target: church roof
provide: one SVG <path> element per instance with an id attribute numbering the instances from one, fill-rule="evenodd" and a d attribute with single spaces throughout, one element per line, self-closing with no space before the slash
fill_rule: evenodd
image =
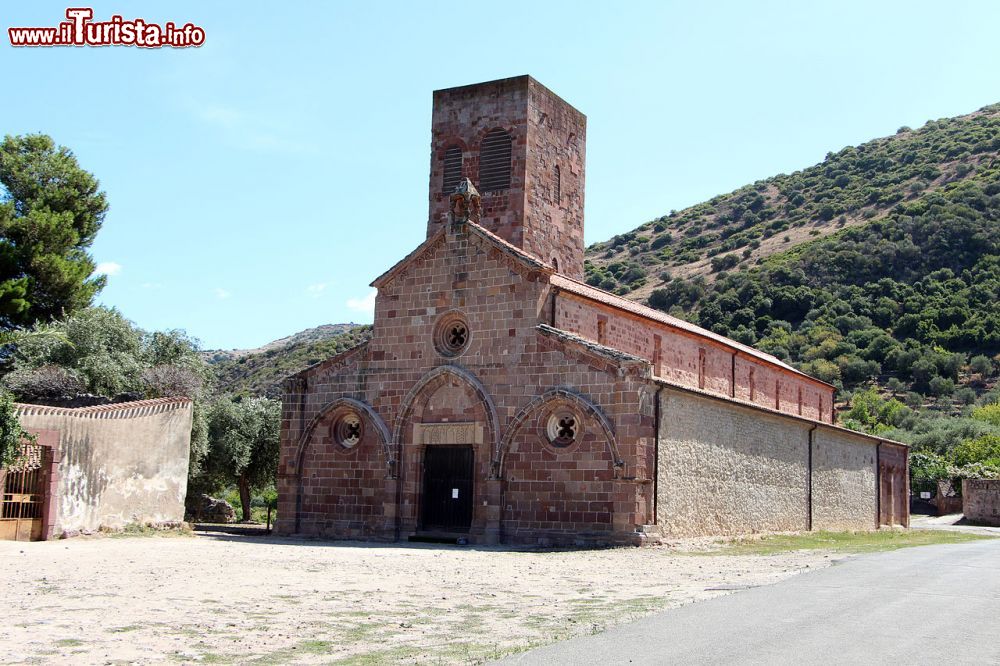
<path id="1" fill-rule="evenodd" d="M 711 340 L 731 349 L 760 360 L 825 386 L 829 385 L 796 369 L 772 355 L 695 325 L 657 310 L 602 290 L 561 274 L 553 274 L 550 279 L 552 285 L 564 291 L 595 301 L 613 308 L 687 332 L 696 336 Z"/>

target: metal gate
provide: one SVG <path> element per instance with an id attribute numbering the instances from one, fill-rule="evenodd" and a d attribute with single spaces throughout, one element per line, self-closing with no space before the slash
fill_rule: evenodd
<path id="1" fill-rule="evenodd" d="M 470 528 L 472 516 L 472 503 L 474 459 L 472 446 L 460 446 L 436 445 L 426 447 L 424 461 L 423 523 L 424 530 L 466 531 Z"/>
<path id="2" fill-rule="evenodd" d="M 12 467 L 0 473 L 4 476 L 0 482 L 0 540 L 41 540 L 43 530 L 44 486 L 43 469 L 44 447 L 36 444 L 24 443 L 22 447 L 21 454 Z"/>

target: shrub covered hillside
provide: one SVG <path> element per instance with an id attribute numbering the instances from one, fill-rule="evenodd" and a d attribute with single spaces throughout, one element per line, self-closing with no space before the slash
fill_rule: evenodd
<path id="1" fill-rule="evenodd" d="M 1000 103 L 966 116 L 929 122 L 917 131 L 903 127 L 894 135 L 829 154 L 822 163 L 790 175 L 778 175 L 681 211 L 676 211 L 588 249 L 586 269 L 587 283 L 633 298 L 644 299 L 674 277 L 689 278 L 703 276 L 710 284 L 721 271 L 750 267 L 759 260 L 804 242 L 890 215 L 896 206 L 964 182 L 985 182 L 1000 152 Z"/>
<path id="2" fill-rule="evenodd" d="M 655 307 L 686 314 L 703 326 L 792 361 L 804 371 L 846 389 L 881 376 L 897 390 L 905 387 L 925 395 L 950 396 L 965 367 L 986 378 L 992 375 L 991 359 L 1000 349 L 1000 167 L 991 183 L 964 182 L 899 205 L 888 217 L 772 256 L 757 268 L 722 274 L 709 286 L 679 279 L 653 292 L 648 301 Z"/>
<path id="3" fill-rule="evenodd" d="M 781 357 L 802 370 L 837 386 L 843 425 L 912 443 L 916 455 L 911 459 L 915 488 L 931 489 L 938 478 L 1000 476 L 1000 391 L 997 387 L 1000 350 L 1000 104 L 965 117 L 929 123 L 919 131 L 902 130 L 897 136 L 841 151 L 816 167 L 788 176 L 780 176 L 657 221 L 591 250 L 587 280 Z M 708 262 L 713 275 L 667 275 L 669 267 L 692 261 L 700 254 L 716 256 Z M 812 229 L 768 255 L 754 257 L 769 237 L 798 228 Z M 595 260 L 599 256 L 632 258 L 610 263 Z M 643 267 L 651 256 L 660 264 Z M 823 227 L 832 220 L 843 228 Z"/>
<path id="4" fill-rule="evenodd" d="M 220 392 L 241 396 L 264 396 L 278 399 L 281 394 L 280 382 L 289 375 L 356 346 L 371 337 L 371 325 L 337 324 L 320 326 L 268 344 L 258 349 L 234 351 L 209 351 L 203 352 L 215 375 Z"/>

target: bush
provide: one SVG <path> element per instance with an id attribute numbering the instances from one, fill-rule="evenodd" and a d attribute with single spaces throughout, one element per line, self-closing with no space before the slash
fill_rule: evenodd
<path id="1" fill-rule="evenodd" d="M 952 458 L 956 465 L 967 465 L 973 463 L 979 463 L 995 467 L 1000 467 L 1000 436 L 991 434 L 964 441 L 957 445 L 953 451 Z"/>
<path id="2" fill-rule="evenodd" d="M 955 389 L 955 385 L 952 380 L 940 376 L 936 376 L 931 379 L 929 383 L 929 389 L 931 394 L 937 396 L 948 396 L 952 395 Z"/>
<path id="3" fill-rule="evenodd" d="M 36 369 L 26 368 L 21 368 L 11 373 L 4 378 L 4 385 L 18 396 L 21 400 L 28 402 L 75 396 L 85 392 L 86 385 L 76 372 L 54 365 L 45 365 Z"/>
<path id="4" fill-rule="evenodd" d="M 984 378 L 991 376 L 994 370 L 994 366 L 992 361 L 988 356 L 982 355 L 976 355 L 970 361 L 970 370 Z"/>
<path id="5" fill-rule="evenodd" d="M 954 397 L 961 405 L 971 405 L 975 403 L 977 398 L 975 390 L 969 387 L 962 387 L 955 392 Z"/>
<path id="6" fill-rule="evenodd" d="M 972 418 L 978 421 L 984 422 L 1000 429 L 1000 403 L 992 403 L 973 410 Z"/>

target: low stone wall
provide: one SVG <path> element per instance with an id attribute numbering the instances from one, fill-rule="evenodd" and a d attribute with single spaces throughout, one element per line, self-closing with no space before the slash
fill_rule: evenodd
<path id="1" fill-rule="evenodd" d="M 58 481 L 55 493 L 54 536 L 104 528 L 118 529 L 132 523 L 168 524 L 181 522 L 184 517 L 193 405 L 190 400 L 168 398 L 81 408 L 65 408 L 31 405 L 18 405 L 19 420 L 29 430 L 45 429 L 58 431 Z"/>
<path id="2" fill-rule="evenodd" d="M 939 480 L 937 484 L 937 490 L 934 502 L 938 516 L 959 513 L 963 512 L 963 497 L 958 493 L 951 480 Z"/>
<path id="3" fill-rule="evenodd" d="M 962 503 L 964 516 L 970 522 L 994 526 L 1000 526 L 1000 480 L 975 480 L 965 479 L 962 486 Z"/>

